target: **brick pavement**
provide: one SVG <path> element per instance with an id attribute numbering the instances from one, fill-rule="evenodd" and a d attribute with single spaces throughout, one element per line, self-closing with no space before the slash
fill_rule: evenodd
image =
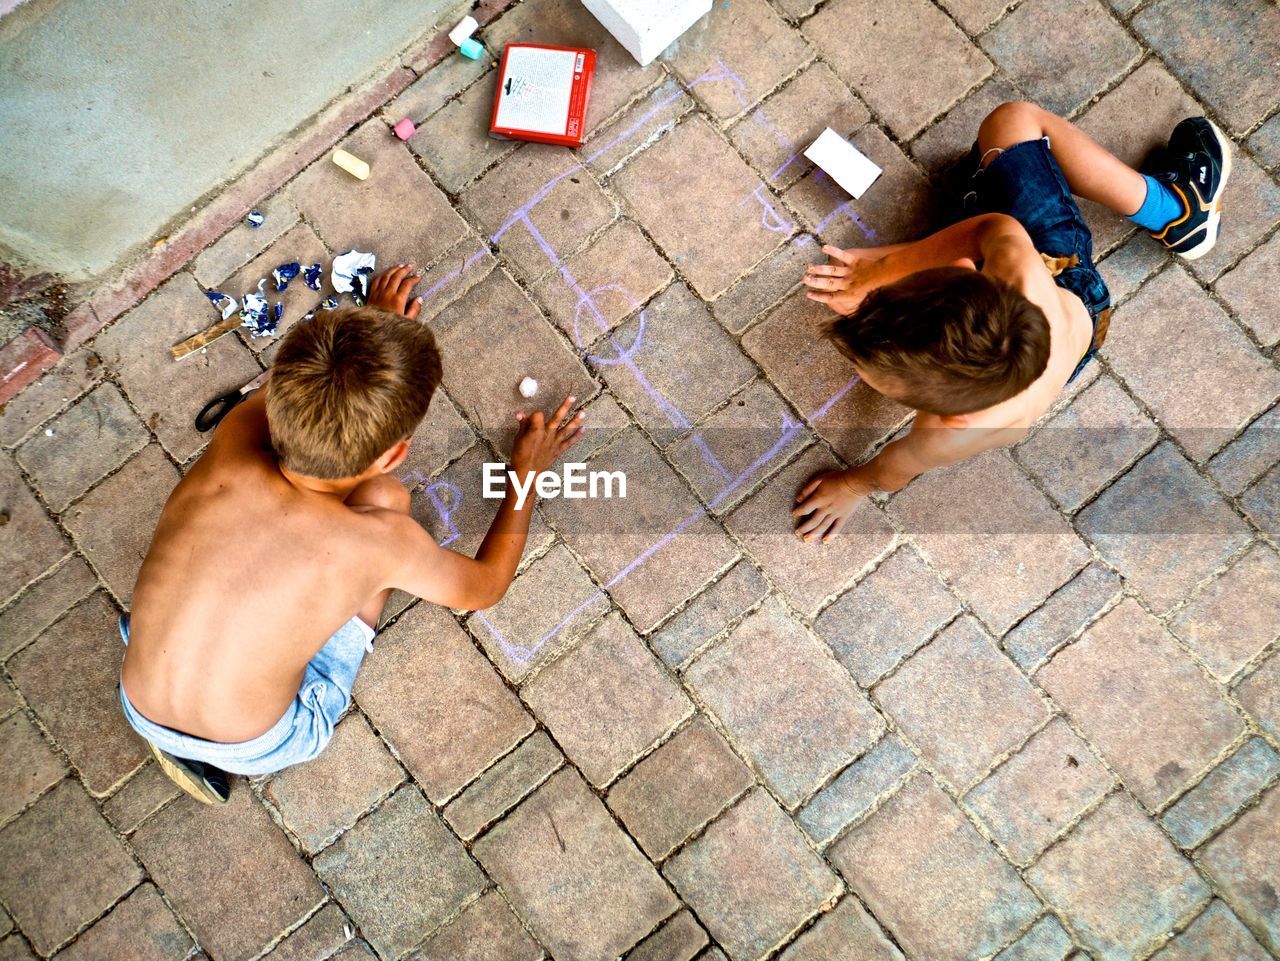
<path id="1" fill-rule="evenodd" d="M 264 203 L 270 229 L 235 228 L 0 412 L 0 658 L 0 958 L 394 959 L 711 961 L 1245 959 L 1280 958 L 1280 327 L 1274 296 L 1280 217 L 1279 10 L 1266 0 L 1074 0 L 1066 7 L 1043 0 L 729 0 L 650 68 L 638 69 L 571 0 L 523 0 L 484 31 L 493 50 L 512 38 L 589 43 L 603 50 L 589 143 L 576 153 L 486 139 L 491 68 L 451 58 L 427 70 L 374 118 L 346 134 L 376 173 L 358 185 L 320 159 Z M 227 338 L 175 368 L 164 347 L 212 321 L 204 289 L 241 290 L 279 261 L 330 257 L 359 244 L 428 267 L 425 314 L 445 345 L 447 376 L 406 472 L 416 515 L 453 546 L 473 550 L 493 508 L 476 497 L 478 464 L 503 450 L 515 382 L 525 371 L 588 402 L 591 462 L 631 473 L 628 502 L 544 503 L 523 568 L 505 602 L 477 615 L 429 609 L 401 596 L 327 755 L 311 765 L 237 787 L 230 806 L 212 811 L 178 796 L 119 718 L 112 685 L 120 653 L 114 631 L 161 501 L 204 442 L 188 425 L 202 400 L 250 378 L 272 357 L 271 342 Z M 863 505 L 843 539 L 822 549 L 789 538 L 785 508 L 799 481 L 821 465 L 863 457 L 902 426 L 905 412 L 870 393 L 815 333 L 823 315 L 793 289 L 819 242 L 885 243 L 920 233 L 937 200 L 933 179 L 963 150 L 986 109 L 1021 96 L 1067 111 L 1110 148 L 1133 160 L 1181 113 L 1203 109 L 1234 137 L 1238 159 L 1219 250 L 1193 266 L 1173 261 L 1120 220 L 1088 206 L 1119 308 L 1101 360 L 1027 440 Z M 829 122 L 880 162 L 887 176 L 860 201 L 847 200 L 793 154 Z M 406 149 L 384 128 L 406 114 L 420 126 Z M 285 305 L 291 323 L 310 305 L 305 287 Z"/>

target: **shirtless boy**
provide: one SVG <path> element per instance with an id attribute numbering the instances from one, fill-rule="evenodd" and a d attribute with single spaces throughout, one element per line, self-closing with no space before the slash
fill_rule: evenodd
<path id="1" fill-rule="evenodd" d="M 518 508 L 508 493 L 474 559 L 442 548 L 409 516 L 410 495 L 392 474 L 408 455 L 409 441 L 441 379 L 441 361 L 431 330 L 416 320 L 420 305 L 409 298 L 419 276 L 403 264 L 373 279 L 367 307 L 326 312 L 293 328 L 282 343 L 267 386 L 231 412 L 218 427 L 209 446 L 168 498 L 137 581 L 130 618 L 121 618 L 127 649 L 120 680 L 123 711 L 172 779 L 203 802 L 224 802 L 230 793 L 227 773 L 265 774 L 314 757 L 328 744 L 392 588 L 453 609 L 491 607 L 506 593 L 524 549 L 533 499 Z M 509 466 L 520 476 L 547 469 L 581 434 L 582 413 L 570 416 L 571 396 L 546 420 L 541 411 L 520 419 Z"/>
<path id="2" fill-rule="evenodd" d="M 1099 350 L 1110 318 L 1110 294 L 1093 264 L 1091 237 L 1072 194 L 1101 203 L 1144 227 L 1171 251 L 1189 260 L 1204 254 L 1216 243 L 1223 190 L 1230 171 L 1229 143 L 1217 128 L 1203 117 L 1181 121 L 1145 176 L 1127 166 L 1069 122 L 1029 103 L 1006 103 L 994 110 L 980 126 L 965 205 L 975 215 L 917 242 L 863 250 L 823 247 L 830 264 L 811 266 L 805 278 L 810 296 L 841 314 L 828 333 L 869 387 L 917 411 L 911 431 L 862 465 L 818 474 L 799 492 L 793 513 L 800 538 L 826 542 L 835 537 L 861 498 L 874 491 L 896 491 L 923 472 L 1020 439 Z"/>

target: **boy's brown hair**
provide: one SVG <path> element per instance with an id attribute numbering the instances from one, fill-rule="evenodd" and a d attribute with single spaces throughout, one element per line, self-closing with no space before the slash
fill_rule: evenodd
<path id="1" fill-rule="evenodd" d="M 339 479 L 359 475 L 396 443 L 410 436 L 426 413 L 431 398 L 442 377 L 441 357 L 432 332 L 425 324 L 368 306 L 324 312 L 293 327 L 281 343 L 267 387 L 266 409 L 272 443 L 283 467 L 300 474 L 321 479 Z"/>
<path id="2" fill-rule="evenodd" d="M 857 365 L 881 374 L 894 382 L 896 399 L 921 411 L 942 415 L 959 415 L 988 408 L 1022 392 L 1044 372 L 1049 357 L 1050 333 L 1045 313 L 1012 286 L 974 270 L 957 267 L 944 267 L 921 271 L 870 293 L 850 316 L 835 319 L 827 332 L 839 349 Z"/>

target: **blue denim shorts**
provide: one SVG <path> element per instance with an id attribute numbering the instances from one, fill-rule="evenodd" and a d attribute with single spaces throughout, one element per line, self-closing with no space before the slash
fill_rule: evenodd
<path id="1" fill-rule="evenodd" d="M 120 696 L 125 717 L 137 733 L 163 751 L 181 758 L 205 762 L 232 774 L 249 775 L 269 774 L 316 757 L 331 740 L 336 723 L 349 706 L 355 678 L 366 652 L 371 651 L 374 630 L 356 616 L 339 628 L 308 663 L 300 689 L 284 715 L 265 733 L 248 741 L 229 743 L 206 741 L 154 723 L 137 711 L 120 685 Z M 129 623 L 127 615 L 120 618 L 120 633 L 127 646 L 129 638 Z"/>
<path id="2" fill-rule="evenodd" d="M 1076 264 L 1061 271 L 1055 278 L 1057 284 L 1080 298 L 1093 321 L 1095 332 L 1094 341 L 1072 375 L 1073 380 L 1096 353 L 1106 332 L 1111 302 L 1109 290 L 1093 262 L 1092 236 L 1062 172 L 1051 151 L 1048 137 L 1016 144 L 1003 150 L 984 169 L 976 144 L 970 158 L 973 169 L 964 203 L 966 214 L 1003 213 L 1014 217 L 1025 228 L 1038 252 L 1056 258 L 1076 258 Z"/>

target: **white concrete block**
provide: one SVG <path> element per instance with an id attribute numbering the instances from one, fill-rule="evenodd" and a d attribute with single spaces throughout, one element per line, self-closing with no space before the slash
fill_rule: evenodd
<path id="1" fill-rule="evenodd" d="M 644 67 L 711 9 L 712 0 L 582 0 L 583 4 L 623 47 Z"/>

